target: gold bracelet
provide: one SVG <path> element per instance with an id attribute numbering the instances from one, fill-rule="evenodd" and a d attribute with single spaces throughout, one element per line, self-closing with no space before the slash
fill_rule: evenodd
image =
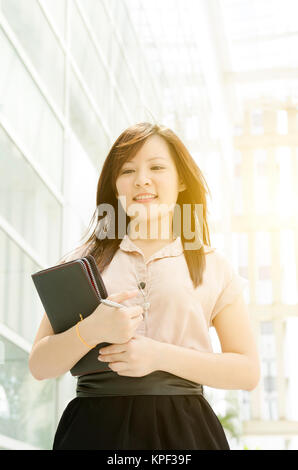
<path id="1" fill-rule="evenodd" d="M 79 332 L 78 324 L 82 321 L 83 321 L 83 318 L 81 314 L 80 315 L 81 320 L 78 323 L 77 321 L 76 328 L 76 332 L 78 337 L 82 343 L 88 347 L 88 348 L 92 349 L 97 345 L 92 346 L 91 347 L 88 343 L 87 344 L 81 336 Z"/>

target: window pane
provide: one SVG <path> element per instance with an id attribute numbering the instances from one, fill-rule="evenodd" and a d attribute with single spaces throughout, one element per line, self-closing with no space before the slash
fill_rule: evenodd
<path id="1" fill-rule="evenodd" d="M 234 215 L 243 215 L 243 175 L 242 164 L 243 166 L 242 152 L 238 150 L 234 152 L 234 190 L 233 205 L 233 209 Z"/>
<path id="2" fill-rule="evenodd" d="M 262 419 L 267 420 L 273 420 L 278 419 L 277 400 L 277 382 L 276 355 L 276 345 L 273 324 L 270 320 L 266 322 L 261 322 L 260 327 L 260 345 L 261 367 L 262 382 L 261 399 L 262 404 L 261 409 Z"/>
<path id="3" fill-rule="evenodd" d="M 256 214 L 263 214 L 269 212 L 269 186 L 267 164 L 267 151 L 263 149 L 258 149 L 254 151 L 254 181 L 255 189 L 254 187 L 255 204 L 255 208 Z"/>
<path id="4" fill-rule="evenodd" d="M 105 57 L 109 60 L 111 53 L 111 48 L 114 37 L 113 28 L 112 30 L 111 24 L 107 15 L 105 7 L 102 1 L 94 0 L 79 0 L 78 2 L 83 10 L 87 15 L 93 31 Z"/>
<path id="5" fill-rule="evenodd" d="M 209 203 L 210 220 L 218 221 L 222 219 L 222 215 L 224 212 L 223 190 L 222 179 L 222 160 L 221 155 L 215 151 L 211 151 L 206 153 L 205 162 L 205 177 L 209 187 L 211 194 L 211 198 Z"/>
<path id="6" fill-rule="evenodd" d="M 31 276 L 41 268 L 27 255 L 0 229 L 0 254 L 2 262 L 0 266 L 0 277 L 1 281 L 0 290 L 1 295 L 0 300 L 0 322 L 3 323 L 12 330 L 30 342 L 34 340 L 44 309 L 36 291 Z"/>
<path id="7" fill-rule="evenodd" d="M 256 232 L 256 249 L 257 271 L 256 295 L 258 303 L 265 304 L 272 302 L 272 277 L 271 268 L 272 264 L 271 259 L 271 236 L 269 232 Z"/>
<path id="8" fill-rule="evenodd" d="M 282 301 L 287 304 L 296 304 L 298 301 L 297 291 L 296 272 L 295 251 L 294 230 L 287 230 L 283 229 L 280 233 L 281 237 L 281 257 L 282 279 Z"/>
<path id="9" fill-rule="evenodd" d="M 297 208 L 293 196 L 293 183 L 292 181 L 293 173 L 291 161 L 291 149 L 288 147 L 279 147 L 276 151 L 276 161 L 278 165 L 279 171 L 279 184 L 277 190 L 277 211 L 280 216 L 285 216 L 293 215 L 297 213 Z"/>
<path id="10" fill-rule="evenodd" d="M 57 104 L 63 109 L 64 83 L 64 55 L 39 6 L 37 0 L 28 0 L 24 1 L 14 0 L 2 0 L 2 10 L 14 32 L 43 81 Z"/>
<path id="11" fill-rule="evenodd" d="M 125 60 L 117 40 L 116 36 L 113 31 L 106 9 L 103 3 L 96 0 L 81 0 L 79 3 L 84 12 L 85 12 L 100 49 L 108 65 L 111 69 L 122 94 L 125 102 L 130 105 L 130 110 L 136 110 L 137 106 L 139 104 L 139 97 Z M 123 6 L 121 2 L 118 3 L 117 13 L 121 12 L 123 21 L 122 28 L 124 25 L 127 32 L 127 25 L 124 20 L 122 12 Z M 118 31 L 121 37 L 121 30 L 118 29 Z M 113 14 L 113 20 L 115 21 L 115 17 Z M 125 50 L 129 54 L 130 50 Z"/>
<path id="12" fill-rule="evenodd" d="M 263 111 L 258 109 L 256 109 L 252 111 L 250 116 L 251 120 L 251 134 L 254 135 L 259 135 L 264 134 L 264 128 L 263 115 Z"/>
<path id="13" fill-rule="evenodd" d="M 80 141 L 81 144 L 91 159 L 96 169 L 100 169 L 102 162 L 105 157 L 108 150 L 109 140 L 100 122 L 88 101 L 77 79 L 73 73 L 71 73 L 70 80 L 69 115 L 71 126 Z"/>
<path id="14" fill-rule="evenodd" d="M 104 66 L 101 58 L 89 36 L 83 23 L 75 4 L 72 4 L 71 13 L 71 50 L 74 57 L 85 82 L 105 121 L 117 136 L 123 130 L 127 127 L 127 119 L 124 113 L 124 109 L 119 100 L 118 94 L 112 84 L 109 74 Z M 116 44 L 115 37 L 111 44 Z M 113 56 L 113 51 L 110 52 Z"/>
<path id="15" fill-rule="evenodd" d="M 62 210 L 60 205 L 19 151 L 0 126 L 0 174 L 6 176 L 1 180 L 0 197 L 0 213 L 17 231 L 40 257 L 45 262 L 50 263 L 59 258 L 60 250 L 60 229 Z"/>
<path id="16" fill-rule="evenodd" d="M 48 106 L 34 82 L 0 28 L 0 55 L 1 59 L 0 76 L 0 94 L 1 112 L 11 125 L 20 140 L 60 190 L 61 188 L 63 146 L 63 130 Z"/>
<path id="17" fill-rule="evenodd" d="M 297 401 L 298 387 L 297 360 L 298 354 L 298 344 L 297 340 L 298 332 L 298 318 L 293 316 L 286 319 L 285 322 L 286 325 L 285 338 L 284 360 L 285 374 L 287 382 L 287 392 L 285 400 L 286 406 L 286 414 L 285 418 L 291 420 L 298 421 L 298 405 Z"/>
<path id="18" fill-rule="evenodd" d="M 277 130 L 278 134 L 284 135 L 288 134 L 288 114 L 286 110 L 278 110 L 277 113 Z"/>
<path id="19" fill-rule="evenodd" d="M 248 235 L 245 233 L 232 233 L 232 242 L 233 252 L 232 250 L 233 258 L 233 263 L 236 270 L 240 276 L 248 281 L 249 279 L 249 274 L 248 267 L 249 269 L 248 254 Z M 249 303 L 250 294 L 249 289 L 249 284 L 247 281 L 246 287 L 243 291 L 244 299 Z"/>
<path id="20" fill-rule="evenodd" d="M 65 28 L 66 6 L 66 0 L 39 0 L 44 6 L 49 13 L 55 24 L 58 28 L 63 37 L 65 34 Z"/>
<path id="21" fill-rule="evenodd" d="M 119 32 L 129 59 L 135 72 L 140 83 L 144 83 L 145 87 L 145 80 L 142 80 L 143 76 L 144 59 L 139 47 L 138 40 L 134 30 L 131 20 L 124 2 L 120 2 L 113 0 L 104 0 L 105 5 L 107 10 L 109 11 L 115 25 L 115 26 Z M 112 55 L 109 60 L 113 60 Z"/>
<path id="22" fill-rule="evenodd" d="M 0 337 L 0 340 L 4 346 L 5 352 L 5 362 L 0 368 L 0 433 L 6 436 L 29 444 L 44 449 L 51 449 L 54 429 L 55 406 L 55 381 L 37 381 L 31 375 L 28 368 L 28 354 L 17 346 L 3 337 Z"/>
<path id="23" fill-rule="evenodd" d="M 128 65 L 126 61 L 121 48 L 115 38 L 113 39 L 110 61 L 110 66 L 120 92 L 120 94 L 129 112 L 135 120 L 142 116 L 143 109 L 143 105 L 141 102 L 141 97 L 128 68 Z M 122 122 L 119 121 L 117 128 L 121 130 L 126 126 L 128 117 L 124 113 L 121 107 L 119 110 L 121 116 L 113 116 L 118 119 L 122 117 Z M 145 89 L 141 84 L 144 93 L 145 95 Z"/>

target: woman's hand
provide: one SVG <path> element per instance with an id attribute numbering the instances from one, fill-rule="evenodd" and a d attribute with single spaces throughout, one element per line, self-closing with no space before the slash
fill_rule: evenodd
<path id="1" fill-rule="evenodd" d="M 100 351 L 99 360 L 106 362 L 108 362 L 109 367 L 119 375 L 135 377 L 141 377 L 149 374 L 157 370 L 158 370 L 158 348 L 159 342 L 150 338 L 140 335 L 134 335 L 128 342 L 121 344 L 114 344 L 101 348 Z"/>
<path id="2" fill-rule="evenodd" d="M 122 308 L 106 306 L 102 303 L 100 303 L 91 315 L 84 319 L 80 325 L 80 331 L 83 337 L 88 344 L 98 344 L 101 342 L 107 342 L 113 344 L 125 343 L 132 338 L 143 319 L 143 308 L 141 305 L 125 306 L 124 304 Z M 120 303 L 133 297 L 138 294 L 138 289 L 130 291 L 124 291 L 112 294 L 107 297 L 107 300 L 111 300 Z"/>

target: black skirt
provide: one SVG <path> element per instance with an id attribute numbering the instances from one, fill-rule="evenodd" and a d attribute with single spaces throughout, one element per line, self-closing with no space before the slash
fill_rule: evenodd
<path id="1" fill-rule="evenodd" d="M 128 395 L 130 396 L 78 397 L 74 398 L 67 406 L 62 415 L 53 441 L 53 450 L 213 450 L 230 450 L 229 445 L 220 421 L 203 395 Z"/>

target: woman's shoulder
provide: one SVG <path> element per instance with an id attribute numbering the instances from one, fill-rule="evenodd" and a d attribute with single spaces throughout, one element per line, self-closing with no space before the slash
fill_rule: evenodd
<path id="1" fill-rule="evenodd" d="M 208 259 L 214 263 L 223 265 L 230 264 L 230 262 L 229 258 L 222 249 L 216 247 L 212 247 L 208 245 L 204 245 L 204 252 L 209 255 L 211 255 L 206 258 Z"/>
<path id="2" fill-rule="evenodd" d="M 232 262 L 229 258 L 221 249 L 207 245 L 204 245 L 204 252 L 209 255 L 206 257 L 207 263 L 211 270 L 216 270 L 217 273 L 224 276 L 230 276 L 233 270 L 233 266 Z"/>
<path id="3" fill-rule="evenodd" d="M 241 283 L 246 285 L 247 280 L 239 275 L 231 257 L 227 254 L 220 248 L 214 248 L 213 251 L 209 250 L 208 253 L 210 253 L 206 258 L 207 261 L 208 271 L 213 277 L 216 273 L 216 278 L 220 279 L 226 283 L 233 279 L 237 281 L 239 279 Z"/>

